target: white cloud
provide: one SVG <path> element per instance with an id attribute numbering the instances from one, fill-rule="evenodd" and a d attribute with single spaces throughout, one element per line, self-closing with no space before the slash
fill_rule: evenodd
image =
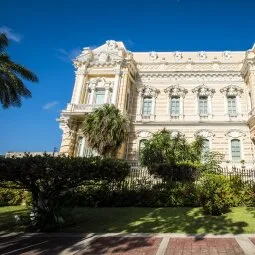
<path id="1" fill-rule="evenodd" d="M 81 53 L 81 49 L 79 48 L 75 48 L 68 51 L 62 48 L 57 48 L 59 49 L 55 49 L 57 53 L 57 57 L 63 61 L 68 62 L 72 61 L 75 58 Z"/>
<path id="2" fill-rule="evenodd" d="M 53 108 L 60 103 L 57 101 L 53 101 L 51 102 L 46 103 L 43 107 L 44 110 L 48 110 Z"/>
<path id="3" fill-rule="evenodd" d="M 19 34 L 15 32 L 14 31 L 14 30 L 6 26 L 1 26 L 0 29 L 0 33 L 5 33 L 8 39 L 12 40 L 16 42 L 20 42 L 22 40 L 22 36 Z"/>

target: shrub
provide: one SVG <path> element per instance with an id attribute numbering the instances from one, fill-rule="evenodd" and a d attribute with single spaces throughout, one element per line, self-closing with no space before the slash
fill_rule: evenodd
<path id="1" fill-rule="evenodd" d="M 233 192 L 231 188 L 231 184 L 229 179 L 226 177 L 222 175 L 212 174 L 206 174 L 201 180 L 199 191 L 200 204 L 202 205 L 204 213 L 206 214 L 213 215 L 220 215 L 228 211 L 229 209 L 233 204 L 234 203 L 233 198 Z"/>
<path id="2" fill-rule="evenodd" d="M 25 202 L 26 195 L 25 190 L 21 189 L 17 189 L 3 188 L 0 187 L 0 206 L 10 206 L 19 205 Z M 9 185 L 8 183 L 5 185 Z"/>
<path id="3" fill-rule="evenodd" d="M 155 175 L 155 176 L 159 177 L 168 182 L 170 181 L 177 182 L 181 181 L 184 182 L 193 182 L 198 179 L 198 178 L 200 174 L 200 169 L 201 165 L 199 163 L 195 163 L 188 161 L 184 162 L 179 162 L 175 164 L 168 163 L 164 163 L 156 165 L 150 170 L 150 173 Z"/>

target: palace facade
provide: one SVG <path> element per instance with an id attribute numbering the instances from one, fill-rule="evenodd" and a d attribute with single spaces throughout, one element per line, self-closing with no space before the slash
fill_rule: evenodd
<path id="1" fill-rule="evenodd" d="M 127 116 L 131 122 L 128 139 L 119 151 L 118 156 L 130 160 L 137 160 L 140 147 L 145 139 L 149 139 L 154 132 L 164 128 L 185 135 L 190 142 L 197 135 L 201 135 L 205 141 L 205 150 L 214 150 L 225 154 L 225 162 L 239 164 L 243 159 L 247 165 L 253 165 L 255 158 L 254 152 L 255 130 L 255 46 L 247 51 L 201 52 L 131 52 L 126 49 L 123 43 L 110 40 L 103 45 L 93 50 L 89 48 L 84 48 L 80 55 L 74 60 L 75 72 L 75 81 L 72 98 L 58 120 L 63 133 L 60 152 L 74 156 L 87 156 L 93 153 L 86 144 L 86 139 L 81 132 L 81 125 L 85 114 L 106 103 L 111 103 L 117 106 L 123 114 Z"/>

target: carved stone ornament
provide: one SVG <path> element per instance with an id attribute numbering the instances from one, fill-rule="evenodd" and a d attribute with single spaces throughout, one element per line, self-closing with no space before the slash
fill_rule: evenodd
<path id="1" fill-rule="evenodd" d="M 77 59 L 76 58 L 73 62 L 74 67 L 77 69 L 81 67 L 83 65 L 82 61 L 81 61 Z"/>
<path id="2" fill-rule="evenodd" d="M 170 86 L 163 91 L 169 95 L 169 97 L 176 96 L 182 97 L 184 98 L 188 91 L 188 90 L 184 88 L 179 86 L 180 85 L 172 85 L 174 86 Z"/>
<path id="3" fill-rule="evenodd" d="M 234 129 L 230 130 L 225 134 L 226 136 L 234 139 L 236 138 L 236 139 L 240 138 L 244 138 L 245 137 L 245 133 L 241 130 Z"/>
<path id="4" fill-rule="evenodd" d="M 117 42 L 113 40 L 108 40 L 107 42 L 106 40 L 107 49 L 110 50 L 115 50 L 118 46 Z"/>
<path id="5" fill-rule="evenodd" d="M 109 54 L 106 52 L 101 52 L 99 53 L 98 53 L 97 57 L 99 61 L 104 62 L 108 62 L 110 59 Z"/>
<path id="6" fill-rule="evenodd" d="M 67 135 L 69 137 L 76 132 L 72 129 L 72 125 L 74 124 L 72 120 L 68 117 L 64 116 L 61 116 L 59 120 L 60 124 L 60 129 L 64 130 L 63 131 L 63 135 Z"/>
<path id="7" fill-rule="evenodd" d="M 158 95 L 160 91 L 157 89 L 150 86 L 145 86 L 143 87 L 138 89 L 139 94 L 143 97 L 155 97 L 155 99 Z"/>
<path id="8" fill-rule="evenodd" d="M 243 89 L 235 85 L 230 85 L 226 87 L 224 87 L 224 88 L 219 91 L 227 96 L 241 96 L 242 92 L 243 94 Z"/>
<path id="9" fill-rule="evenodd" d="M 150 52 L 149 55 L 150 60 L 154 61 L 157 60 L 158 56 L 159 55 L 155 52 Z"/>
<path id="10" fill-rule="evenodd" d="M 136 134 L 137 137 L 141 139 L 150 139 L 152 137 L 152 133 L 148 131 L 137 131 Z"/>
<path id="11" fill-rule="evenodd" d="M 175 52 L 174 53 L 174 58 L 177 62 L 178 61 L 182 59 L 182 53 L 177 51 Z"/>
<path id="12" fill-rule="evenodd" d="M 199 86 L 193 89 L 192 91 L 193 93 L 197 93 L 198 96 L 213 96 L 213 95 L 215 92 L 215 90 L 208 87 L 204 85 L 200 85 L 202 86 Z"/>
<path id="13" fill-rule="evenodd" d="M 224 60 L 228 60 L 227 61 L 231 60 L 232 56 L 232 55 L 230 51 L 225 51 L 222 53 Z"/>
<path id="14" fill-rule="evenodd" d="M 200 136 L 206 139 L 211 138 L 215 136 L 215 134 L 213 134 L 213 132 L 207 129 L 203 129 L 196 131 L 194 135 L 196 136 L 194 137 L 199 136 Z"/>
<path id="15" fill-rule="evenodd" d="M 207 57 L 206 52 L 202 51 L 200 51 L 199 53 L 198 51 L 198 56 L 200 60 L 206 60 Z"/>
<path id="16" fill-rule="evenodd" d="M 89 82 L 89 88 L 90 90 L 95 89 L 104 89 L 111 88 L 113 84 L 113 82 L 112 81 L 108 81 L 104 78 L 98 77 L 100 78 L 91 79 Z"/>

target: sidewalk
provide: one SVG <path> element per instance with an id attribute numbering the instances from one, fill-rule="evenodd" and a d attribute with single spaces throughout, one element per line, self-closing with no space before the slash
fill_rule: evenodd
<path id="1" fill-rule="evenodd" d="M 73 254 L 78 255 L 98 255 L 102 254 L 109 255 L 170 255 L 181 254 L 185 255 L 190 254 L 207 254 L 211 255 L 224 254 L 240 254 L 255 255 L 255 234 L 248 235 L 244 234 L 238 235 L 233 235 L 229 234 L 225 235 L 203 235 L 169 234 L 142 234 L 138 233 L 130 234 L 92 234 L 70 234 L 60 233 L 34 234 L 14 233 L 5 235 L 0 233 L 0 254 L 5 255 L 10 255 L 23 254 L 30 255 L 45 254 L 49 255 L 54 254 L 69 255 Z"/>

